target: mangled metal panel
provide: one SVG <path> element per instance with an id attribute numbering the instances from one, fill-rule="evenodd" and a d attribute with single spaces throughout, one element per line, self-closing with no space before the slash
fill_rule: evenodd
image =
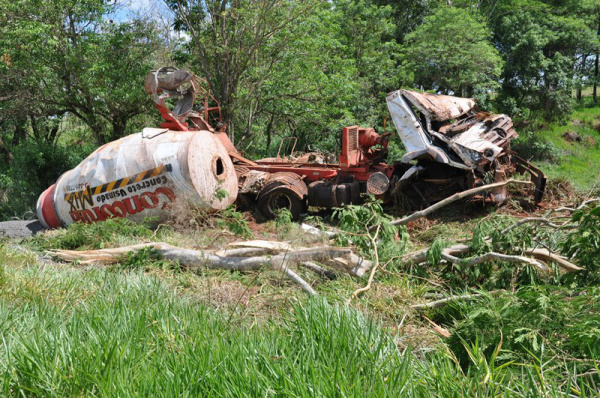
<path id="1" fill-rule="evenodd" d="M 431 120 L 443 121 L 457 118 L 465 114 L 474 108 L 476 104 L 474 99 L 468 98 L 463 98 L 445 95 L 439 95 L 405 90 L 401 90 L 403 96 L 422 113 L 429 117 Z"/>
<path id="2" fill-rule="evenodd" d="M 473 169 L 483 162 L 491 162 L 501 155 L 511 139 L 518 137 L 512 126 L 512 121 L 507 115 L 492 115 L 482 112 L 474 112 L 475 103 L 472 99 L 420 93 L 404 90 L 399 90 L 387 95 L 387 104 L 398 133 L 407 150 L 407 154 L 402 158 L 403 162 L 426 157 L 441 163 L 445 163 L 458 168 Z"/>
<path id="3" fill-rule="evenodd" d="M 425 150 L 431 146 L 431 140 L 424 130 L 416 116 L 411 110 L 409 106 L 402 96 L 404 90 L 400 90 L 389 94 L 387 97 L 387 103 L 389 111 L 398 133 L 407 151 L 412 152 Z"/>
<path id="4" fill-rule="evenodd" d="M 163 129 L 146 129 L 141 133 L 134 134 L 100 147 L 75 168 L 63 174 L 55 184 L 40 196 L 37 209 L 40 221 L 47 227 L 65 226 L 75 222 L 93 222 L 115 217 L 124 217 L 138 222 L 150 217 L 162 220 L 169 218 L 174 201 L 185 201 L 207 209 L 221 210 L 234 202 L 238 191 L 238 183 L 233 164 L 226 150 L 217 137 L 209 131 L 171 131 Z M 219 189 L 228 193 L 225 197 L 216 194 Z"/>

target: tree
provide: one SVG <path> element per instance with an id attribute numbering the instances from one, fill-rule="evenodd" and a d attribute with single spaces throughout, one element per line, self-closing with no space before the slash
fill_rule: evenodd
<path id="1" fill-rule="evenodd" d="M 494 42 L 505 62 L 505 67 L 501 77 L 502 87 L 497 99 L 499 108 L 508 113 L 514 113 L 524 109 L 532 110 L 549 120 L 562 117 L 570 113 L 574 83 L 581 87 L 587 82 L 593 82 L 593 70 L 588 63 L 592 58 L 588 56 L 597 52 L 598 42 L 596 31 L 597 27 L 598 4 L 596 0 L 497 0 L 485 2 L 481 8 L 482 13 L 489 16 L 489 25 L 494 31 Z"/>
<path id="2" fill-rule="evenodd" d="M 490 34 L 486 26 L 468 11 L 453 7 L 440 7 L 430 15 L 426 17 L 423 24 L 406 36 L 402 66 L 414 74 L 414 84 L 425 89 L 431 89 L 445 93 L 452 93 L 465 96 L 471 96 L 478 92 L 484 92 L 495 86 L 497 79 L 501 72 L 502 62 L 497 50 L 489 43 Z"/>
<path id="3" fill-rule="evenodd" d="M 500 52 L 506 66 L 500 79 L 502 86 L 496 98 L 496 104 L 502 111 L 513 114 L 525 110 L 531 110 L 548 119 L 560 118 L 570 112 L 572 88 L 576 89 L 578 101 L 582 96 L 582 89 L 598 81 L 594 63 L 598 53 L 599 18 L 600 2 L 595 0 L 457 0 L 452 4 L 470 10 L 476 10 L 487 19 L 488 23 L 493 32 L 493 43 Z"/>
<path id="4" fill-rule="evenodd" d="M 153 65 L 152 57 L 157 45 L 156 36 L 149 24 L 140 20 L 123 23 L 114 23 L 104 18 L 112 9 L 109 2 L 100 0 L 60 0 L 49 2 L 34 0 L 18 0 L 13 2 L 3 2 L 0 7 L 4 20 L 1 29 L 0 48 L 4 61 L 3 71 L 9 95 L 1 99 L 0 118 L 10 118 L 13 113 L 25 113 L 30 120 L 30 128 L 35 131 L 34 125 L 45 125 L 47 121 L 38 123 L 37 119 L 60 120 L 67 112 L 75 115 L 88 126 L 99 144 L 124 135 L 128 121 L 133 117 L 146 111 L 149 103 L 143 90 L 143 77 Z"/>
<path id="5" fill-rule="evenodd" d="M 252 67 L 256 65 L 259 57 L 268 57 L 272 60 L 253 81 L 254 85 L 251 94 L 259 87 L 273 70 L 280 53 L 284 51 L 289 43 L 295 39 L 298 32 L 296 28 L 298 20 L 310 13 L 318 2 L 317 0 L 302 1 L 282 0 L 166 0 L 166 4 L 176 13 L 176 28 L 187 32 L 191 37 L 190 49 L 193 63 L 208 81 L 221 104 L 225 120 L 230 124 L 230 137 L 234 137 L 233 131 L 234 117 L 237 105 L 239 83 L 244 74 Z"/>
<path id="6" fill-rule="evenodd" d="M 180 28 L 190 32 L 192 39 L 189 44 L 191 68 L 209 79 L 216 96 L 221 102 L 227 122 L 235 127 L 230 132 L 242 149 L 254 142 L 250 149 L 257 154 L 264 154 L 269 150 L 274 139 L 291 135 L 299 138 L 298 149 L 306 149 L 309 144 L 332 150 L 337 145 L 338 131 L 346 124 L 374 122 L 381 117 L 385 94 L 397 85 L 395 60 L 399 49 L 394 40 L 394 26 L 390 19 L 391 8 L 377 6 L 370 0 L 337 0 L 330 2 L 287 0 L 225 2 L 223 14 L 216 11 L 223 3 L 169 1 L 170 6 L 178 15 Z M 258 12 L 264 8 L 270 8 L 271 15 Z"/>

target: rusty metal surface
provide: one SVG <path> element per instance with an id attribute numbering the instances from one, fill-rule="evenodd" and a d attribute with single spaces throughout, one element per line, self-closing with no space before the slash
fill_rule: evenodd
<path id="1" fill-rule="evenodd" d="M 470 98 L 462 98 L 453 96 L 424 93 L 406 90 L 401 90 L 403 96 L 407 99 L 424 114 L 428 114 L 433 120 L 443 121 L 457 118 L 465 114 L 475 107 L 475 100 Z"/>
<path id="2" fill-rule="evenodd" d="M 285 186 L 289 189 L 301 199 L 307 198 L 308 193 L 308 189 L 302 177 L 297 174 L 289 172 L 277 172 L 269 175 L 269 177 L 262 190 L 259 194 L 263 195 L 276 188 L 281 186 Z"/>
<path id="3" fill-rule="evenodd" d="M 461 169 L 481 169 L 483 165 L 491 163 L 504 154 L 511 140 L 518 136 L 513 127 L 512 120 L 507 116 L 474 111 L 475 103 L 473 99 L 423 93 L 404 90 L 399 90 L 388 95 L 387 100 L 392 119 L 401 138 L 408 152 L 402 157 L 404 163 L 427 158 Z"/>
<path id="4" fill-rule="evenodd" d="M 250 194 L 257 195 L 263 188 L 267 183 L 270 177 L 270 173 L 266 172 L 259 171 L 253 170 L 247 170 L 249 171 L 241 175 L 238 180 L 239 188 L 239 193 L 244 194 Z"/>

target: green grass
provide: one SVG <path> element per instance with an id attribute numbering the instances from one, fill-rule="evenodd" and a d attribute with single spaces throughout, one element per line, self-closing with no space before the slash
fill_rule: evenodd
<path id="1" fill-rule="evenodd" d="M 468 347 L 472 365 L 465 369 L 460 367 L 450 351 L 442 349 L 418 354 L 398 347 L 403 335 L 394 336 L 356 310 L 317 299 L 300 301 L 289 309 L 281 320 L 260 326 L 250 326 L 170 289 L 159 279 L 140 272 L 113 272 L 105 270 L 81 270 L 64 267 L 36 265 L 29 259 L 5 249 L 1 252 L 2 270 L 0 297 L 0 395 L 5 396 L 37 396 L 42 397 L 87 396 L 119 397 L 140 396 L 167 397 L 229 396 L 363 397 L 368 396 L 559 396 L 568 392 L 592 394 L 593 384 L 584 376 L 567 377 L 573 372 L 568 368 L 548 370 L 534 363 L 500 365 L 486 359 L 477 347 Z"/>
<path id="2" fill-rule="evenodd" d="M 62 397 L 67 396 L 192 396 L 295 396 L 299 397 L 428 396 L 594 396 L 598 388 L 598 300 L 600 293 L 593 278 L 579 280 L 562 278 L 557 274 L 542 275 L 525 266 L 498 262 L 471 267 L 441 263 L 438 253 L 432 249 L 430 264 L 410 267 L 398 259 L 403 252 L 435 244 L 441 248 L 464 236 L 492 236 L 490 243 L 475 238 L 469 243 L 477 253 L 493 250 L 503 252 L 522 245 L 531 246 L 533 238 L 542 246 L 561 253 L 567 235 L 536 225 L 523 226 L 503 235 L 497 233 L 515 220 L 508 214 L 483 212 L 480 220 L 445 222 L 441 219 L 419 221 L 409 231 L 399 227 L 392 231 L 376 202 L 344 209 L 338 227 L 357 232 L 367 230 L 372 223 L 382 223 L 379 245 L 381 265 L 370 289 L 346 305 L 346 299 L 366 282 L 343 274 L 331 281 L 301 268 L 296 270 L 322 297 L 310 298 L 278 270 L 270 269 L 244 273 L 210 269 L 186 270 L 174 262 L 156 258 L 150 250 L 125 256 L 119 264 L 101 269 L 61 263 L 42 264 L 33 253 L 56 248 L 79 249 L 112 247 L 148 241 L 165 241 L 179 246 L 200 249 L 220 249 L 228 239 L 240 240 L 226 225 L 215 228 L 210 220 L 181 232 L 174 226 L 162 226 L 158 231 L 119 219 L 91 225 L 73 225 L 66 229 L 42 234 L 23 243 L 32 253 L 2 241 L 0 247 L 0 396 Z M 578 232 L 568 232 L 570 248 L 586 245 L 574 255 L 579 264 L 597 275 L 598 241 L 598 210 L 592 210 Z M 441 339 L 425 319 L 409 306 L 452 294 L 502 288 L 506 292 L 424 313 L 451 333 L 451 338 Z M 283 215 L 277 220 L 263 225 L 252 233 L 261 238 L 285 240 L 308 247 L 320 244 L 319 238 L 302 233 L 298 226 Z M 350 234 L 356 251 L 373 259 L 372 246 Z"/>
<path id="3" fill-rule="evenodd" d="M 580 191 L 589 191 L 599 182 L 600 158 L 600 107 L 581 107 L 574 111 L 568 121 L 554 123 L 534 130 L 534 135 L 541 143 L 549 143 L 556 148 L 556 158 L 550 161 L 534 162 L 551 178 L 557 178 L 569 181 Z M 562 137 L 565 132 L 572 132 L 577 134 L 582 138 L 582 142 L 569 142 Z"/>

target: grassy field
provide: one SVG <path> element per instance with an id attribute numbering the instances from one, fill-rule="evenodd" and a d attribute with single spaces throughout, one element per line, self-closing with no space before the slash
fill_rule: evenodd
<path id="1" fill-rule="evenodd" d="M 297 270 L 320 294 L 312 299 L 275 269 L 243 273 L 202 269 L 192 272 L 175 263 L 143 254 L 125 257 L 117 265 L 101 268 L 54 262 L 39 256 L 51 248 L 83 249 L 120 246 L 136 242 L 161 241 L 192 248 L 215 249 L 240 238 L 223 226 L 228 220 L 214 219 L 215 225 L 199 225 L 182 231 L 166 225 L 155 231 L 117 219 L 91 225 L 77 224 L 65 230 L 46 233 L 21 243 L 5 242 L 0 248 L 0 395 L 47 397 L 80 396 L 124 397 L 133 396 L 230 396 L 326 396 L 594 396 L 597 390 L 600 338 L 600 289 L 592 285 L 579 285 L 577 281 L 563 282 L 558 275 L 543 276 L 526 267 L 499 263 L 471 269 L 449 268 L 433 259 L 430 268 L 411 269 L 396 259 L 382 240 L 380 255 L 385 264 L 377 274 L 373 288 L 346 306 L 346 299 L 365 282 L 340 273 L 335 281 Z M 405 243 L 392 239 L 393 246 L 409 250 L 502 228 L 514 221 L 507 208 L 467 220 L 429 219 L 412 224 Z M 285 240 L 303 246 L 318 245 L 321 238 L 303 233 L 297 225 L 286 222 L 272 222 L 253 227 L 254 238 Z M 503 293 L 420 313 L 409 306 L 453 293 L 493 290 L 503 288 Z M 515 237 L 532 232 L 528 229 L 506 235 L 500 245 L 513 245 Z M 429 318 L 450 332 L 450 338 L 441 338 Z M 557 236 L 544 237 L 549 245 Z"/>
<path id="2" fill-rule="evenodd" d="M 371 396 L 552 396 L 567 392 L 592 396 L 594 385 L 576 375 L 576 370 L 570 367 L 548 368 L 532 356 L 531 363 L 497 363 L 476 346 L 469 347 L 470 364 L 463 368 L 452 351 L 440 345 L 435 349 L 415 350 L 402 343 L 403 335 L 394 335 L 358 310 L 318 299 L 294 299 L 277 319 L 260 325 L 251 324 L 234 313 L 212 309 L 193 295 L 173 289 L 160 278 L 142 270 L 124 271 L 90 269 L 84 270 L 57 265 L 41 265 L 32 257 L 3 248 L 0 300 L 0 390 L 3 396 L 63 397 L 68 396 L 102 396 L 106 397 L 153 396 L 157 397 L 238 396 L 358 397 Z"/>
<path id="3" fill-rule="evenodd" d="M 550 178 L 559 178 L 570 182 L 578 189 L 582 191 L 589 191 L 599 184 L 600 158 L 600 108 L 581 107 L 575 110 L 568 121 L 539 126 L 534 128 L 533 137 L 538 149 L 547 159 L 543 161 L 535 161 L 539 167 L 543 169 Z M 571 141 L 565 138 L 566 133 L 575 133 L 579 138 L 575 141 Z"/>

